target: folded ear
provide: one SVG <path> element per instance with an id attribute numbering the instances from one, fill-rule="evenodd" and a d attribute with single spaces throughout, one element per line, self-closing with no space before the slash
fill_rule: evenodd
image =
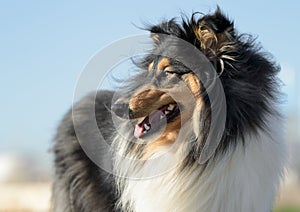
<path id="1" fill-rule="evenodd" d="M 182 30 L 180 26 L 176 23 L 175 19 L 171 19 L 170 21 L 166 21 L 161 23 L 162 24 L 152 26 L 148 29 L 151 33 L 151 37 L 156 44 L 158 44 L 164 40 L 167 36 L 165 35 L 172 35 L 177 37 L 181 37 L 182 33 Z"/>
<path id="2" fill-rule="evenodd" d="M 215 58 L 219 56 L 221 52 L 225 50 L 229 50 L 234 47 L 232 46 L 235 36 L 233 22 L 228 19 L 221 11 L 218 7 L 214 14 L 206 15 L 199 19 L 197 23 L 194 27 L 194 32 L 200 44 L 200 48 L 203 52 L 209 58 Z"/>

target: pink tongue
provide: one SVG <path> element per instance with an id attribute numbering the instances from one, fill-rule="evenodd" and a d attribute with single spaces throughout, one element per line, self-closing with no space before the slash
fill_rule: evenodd
<path id="1" fill-rule="evenodd" d="M 167 108 L 167 106 L 165 106 L 159 110 L 156 111 L 152 113 L 146 118 L 145 119 L 142 123 L 136 125 L 135 128 L 134 133 L 134 137 L 138 138 L 143 134 L 145 130 L 144 126 L 145 122 L 147 124 L 154 124 L 154 123 L 159 121 L 161 116 Z"/>
<path id="2" fill-rule="evenodd" d="M 138 138 L 143 134 L 144 130 L 144 128 L 142 124 L 140 127 L 140 124 L 137 124 L 135 127 L 134 133 L 134 137 Z"/>

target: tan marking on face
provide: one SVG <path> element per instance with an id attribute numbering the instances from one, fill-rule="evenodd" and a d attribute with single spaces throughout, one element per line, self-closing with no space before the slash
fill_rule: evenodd
<path id="1" fill-rule="evenodd" d="M 157 69 L 160 70 L 164 70 L 168 67 L 170 66 L 170 60 L 168 58 L 164 58 L 160 60 L 157 66 Z"/>
<path id="2" fill-rule="evenodd" d="M 174 100 L 166 93 L 156 88 L 151 89 L 146 89 L 139 92 L 129 101 L 129 107 L 131 110 L 133 114 L 133 118 L 135 118 L 144 117 L 148 115 L 153 111 L 158 109 L 163 106 L 174 102 Z"/>
<path id="3" fill-rule="evenodd" d="M 183 75 L 183 79 L 184 81 L 187 85 L 195 97 L 199 98 L 200 92 L 200 83 L 197 76 L 195 74 L 189 73 L 191 74 L 187 74 Z"/>
<path id="4" fill-rule="evenodd" d="M 154 62 L 151 62 L 148 67 L 148 71 L 151 71 L 153 68 Z"/>
<path id="5" fill-rule="evenodd" d="M 172 69 L 171 65 L 170 64 L 170 60 L 168 58 L 164 58 L 162 59 L 161 59 L 157 65 L 156 69 L 160 71 L 171 71 Z M 151 62 L 148 66 L 148 71 L 151 71 L 153 69 L 154 63 L 155 62 Z"/>

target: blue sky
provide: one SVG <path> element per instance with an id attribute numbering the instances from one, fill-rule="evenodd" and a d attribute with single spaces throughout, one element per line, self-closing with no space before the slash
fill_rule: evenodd
<path id="1" fill-rule="evenodd" d="M 0 94 L 2 98 L 0 109 L 0 152 L 24 152 L 49 158 L 47 151 L 51 145 L 51 141 L 61 117 L 71 105 L 76 82 L 84 66 L 92 55 L 100 49 L 116 40 L 132 35 L 145 33 L 133 25 L 143 26 L 143 22 L 157 23 L 165 18 L 179 17 L 182 12 L 189 14 L 196 11 L 204 12 L 213 11 L 218 4 L 229 17 L 235 20 L 235 24 L 239 31 L 254 34 L 263 45 L 265 49 L 273 54 L 275 58 L 283 67 L 282 78 L 287 85 L 284 89 L 288 94 L 287 113 L 294 114 L 300 105 L 297 97 L 296 86 L 300 87 L 299 60 L 299 35 L 300 5 L 299 1 L 261 1 L 255 0 L 243 2 L 239 1 L 193 1 L 189 0 L 159 1 L 155 0 L 147 1 L 117 1 L 113 0 L 104 2 L 97 1 L 18 1 L 2 1 L 0 7 Z"/>

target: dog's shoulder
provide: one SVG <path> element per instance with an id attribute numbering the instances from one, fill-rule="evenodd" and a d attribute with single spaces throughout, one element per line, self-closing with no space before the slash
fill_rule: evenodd
<path id="1" fill-rule="evenodd" d="M 108 91 L 98 91 L 89 94 L 74 104 L 73 106 L 66 114 L 58 127 L 57 133 L 54 139 L 53 149 L 55 157 L 54 159 L 56 175 L 56 179 L 53 188 L 53 203 L 54 211 L 70 211 L 74 210 L 89 211 L 93 211 L 101 209 L 101 211 L 112 211 L 114 203 L 116 198 L 113 186 L 111 174 L 107 173 L 97 166 L 86 153 L 84 147 L 86 141 L 96 145 L 104 141 L 110 143 L 110 138 L 112 134 L 113 130 L 109 130 L 112 123 L 111 115 L 109 110 L 114 92 Z M 97 133 L 102 132 L 102 141 L 96 138 Z M 99 157 L 103 158 L 105 153 L 97 149 Z"/>

